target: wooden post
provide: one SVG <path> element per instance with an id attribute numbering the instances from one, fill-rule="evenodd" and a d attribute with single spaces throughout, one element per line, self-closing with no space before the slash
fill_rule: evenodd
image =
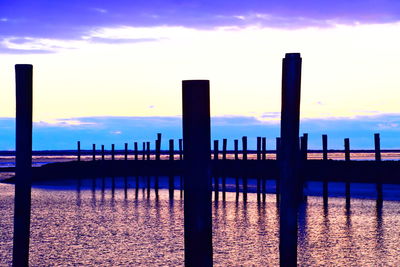
<path id="1" fill-rule="evenodd" d="M 134 142 L 134 150 L 135 160 L 138 160 L 138 142 Z"/>
<path id="2" fill-rule="evenodd" d="M 182 160 L 183 160 L 183 140 L 181 139 L 179 139 L 179 159 Z"/>
<path id="3" fill-rule="evenodd" d="M 214 197 L 217 202 L 219 198 L 219 179 L 218 174 L 216 174 L 214 177 L 214 191 L 215 197 Z M 218 140 L 214 140 L 213 155 L 213 159 L 214 161 L 218 161 L 219 157 L 219 142 Z M 217 168 L 217 173 L 218 173 L 219 170 Z M 214 164 L 217 166 L 218 163 Z"/>
<path id="4" fill-rule="evenodd" d="M 346 162 L 350 161 L 350 142 L 349 138 L 345 138 L 344 140 L 345 152 L 345 160 Z M 350 205 L 350 182 L 348 181 L 346 181 L 345 187 L 346 203 L 346 207 L 349 207 Z M 349 177 L 346 178 L 349 179 Z"/>
<path id="5" fill-rule="evenodd" d="M 125 143 L 124 146 L 124 159 L 127 160 L 128 160 L 128 143 Z"/>
<path id="6" fill-rule="evenodd" d="M 142 147 L 142 160 L 145 160 L 146 154 L 146 144 L 147 143 L 143 142 Z"/>
<path id="7" fill-rule="evenodd" d="M 301 161 L 301 175 L 299 185 L 299 194 L 298 192 L 299 200 L 300 202 L 305 200 L 308 198 L 307 197 L 304 193 L 304 188 L 306 184 L 306 179 L 305 175 L 308 155 L 308 134 L 304 133 L 301 139 L 300 147 L 302 160 Z"/>
<path id="8" fill-rule="evenodd" d="M 162 137 L 161 133 L 159 133 L 157 134 L 156 149 L 156 160 L 160 160 L 161 152 L 161 143 Z"/>
<path id="9" fill-rule="evenodd" d="M 261 169 L 258 167 L 261 165 L 259 161 L 261 161 L 261 144 L 262 140 L 261 137 L 257 137 L 257 169 Z M 260 202 L 261 200 L 261 177 L 259 176 L 256 177 L 257 182 L 257 186 L 256 184 L 257 190 L 257 201 Z"/>
<path id="10" fill-rule="evenodd" d="M 235 161 L 238 161 L 239 159 L 239 140 L 235 139 L 234 142 L 234 155 Z M 236 198 L 236 201 L 238 201 L 239 197 L 239 176 L 236 176 L 235 179 Z M 239 164 L 239 162 L 236 163 Z"/>
<path id="11" fill-rule="evenodd" d="M 243 136 L 242 139 L 242 159 L 245 161 L 247 161 L 247 137 L 245 136 Z M 247 198 L 248 184 L 247 175 L 245 174 L 242 179 L 243 179 L 243 199 L 246 203 L 247 200 Z M 246 173 L 246 170 L 245 171 Z"/>
<path id="12" fill-rule="evenodd" d="M 266 200 L 266 177 L 262 176 L 264 177 L 261 177 L 262 181 L 262 188 L 263 202 L 267 201 Z M 266 139 L 264 136 L 262 139 L 262 160 L 266 160 Z"/>
<path id="13" fill-rule="evenodd" d="M 172 165 L 172 161 L 174 161 L 174 141 L 175 140 L 171 139 L 169 141 L 169 161 L 171 162 L 170 167 L 169 185 L 169 195 L 170 199 L 173 199 L 174 195 L 174 177 Z"/>
<path id="14" fill-rule="evenodd" d="M 212 266 L 212 240 L 211 179 L 209 175 L 210 153 L 211 142 L 210 125 L 209 81 L 205 80 L 190 80 L 182 82 L 183 108 L 183 131 L 184 167 L 185 179 L 184 202 L 185 266 Z"/>
<path id="15" fill-rule="evenodd" d="M 280 181 L 281 185 L 280 208 L 280 242 L 279 246 L 280 252 L 280 266 L 297 266 L 297 227 L 298 189 L 300 175 L 299 174 L 299 133 L 300 111 L 300 100 L 301 68 L 302 60 L 299 53 L 291 53 L 286 55 L 283 60 L 282 77 L 282 95 L 281 126 L 280 163 Z"/>
<path id="16" fill-rule="evenodd" d="M 379 169 L 380 171 L 381 154 L 380 141 L 380 137 L 379 133 L 375 133 L 374 136 L 375 154 L 375 161 L 377 162 L 378 166 L 377 178 L 378 182 L 376 183 L 377 197 L 377 201 L 381 203 L 383 201 L 383 197 L 382 184 Z"/>
<path id="17" fill-rule="evenodd" d="M 105 152 L 104 145 L 101 145 L 101 158 L 104 162 L 105 158 Z"/>
<path id="18" fill-rule="evenodd" d="M 225 174 L 226 169 L 225 164 L 226 166 L 227 152 L 227 139 L 225 138 L 223 139 L 222 156 L 222 161 L 223 159 L 222 165 L 223 173 Z M 222 188 L 223 200 L 227 199 L 226 198 L 226 177 L 224 174 L 222 177 Z"/>
<path id="19" fill-rule="evenodd" d="M 80 161 L 81 161 L 81 142 L 79 141 L 77 141 L 77 160 Z"/>
<path id="20" fill-rule="evenodd" d="M 92 160 L 95 161 L 96 159 L 96 145 L 94 144 L 92 144 Z"/>
<path id="21" fill-rule="evenodd" d="M 323 134 L 322 137 L 323 155 L 323 161 L 325 161 L 325 163 L 328 159 L 328 139 L 326 134 Z M 328 182 L 326 178 L 324 178 L 323 183 L 323 201 L 324 205 L 327 205 L 328 203 Z"/>
<path id="22" fill-rule="evenodd" d="M 29 266 L 29 249 L 30 227 L 31 193 L 32 167 L 32 97 L 32 87 L 33 65 L 15 64 L 16 80 L 16 148 L 15 187 L 14 225 L 13 248 L 13 266 Z"/>
<path id="23" fill-rule="evenodd" d="M 114 162 L 115 158 L 115 144 L 112 144 L 111 153 L 111 158 Z"/>
<path id="24" fill-rule="evenodd" d="M 150 148 L 150 142 L 146 142 L 147 151 L 146 155 L 147 153 L 147 160 L 150 160 L 150 153 L 151 155 Z"/>

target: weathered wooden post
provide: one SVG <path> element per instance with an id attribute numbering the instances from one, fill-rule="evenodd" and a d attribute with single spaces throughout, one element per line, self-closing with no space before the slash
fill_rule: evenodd
<path id="1" fill-rule="evenodd" d="M 261 170 L 260 169 L 260 162 L 262 157 L 261 152 L 261 145 L 262 140 L 261 137 L 257 137 L 257 148 L 256 152 L 257 158 L 257 171 Z M 257 192 L 257 201 L 260 202 L 261 200 L 261 178 L 258 174 L 256 178 L 257 182 L 257 186 L 256 184 Z"/>
<path id="2" fill-rule="evenodd" d="M 146 144 L 147 143 L 143 142 L 142 147 L 142 160 L 145 160 L 146 154 Z"/>
<path id="3" fill-rule="evenodd" d="M 381 178 L 380 171 L 381 154 L 380 141 L 380 137 L 379 133 L 375 133 L 374 136 L 375 154 L 375 161 L 376 161 L 378 166 L 377 170 L 377 178 L 378 182 L 376 183 L 377 199 L 378 202 L 382 202 L 383 200 L 383 195 Z"/>
<path id="4" fill-rule="evenodd" d="M 183 140 L 181 139 L 178 140 L 179 148 L 179 160 L 183 161 Z M 183 195 L 183 191 L 184 185 L 183 177 L 181 174 L 180 179 L 180 195 L 181 199 Z"/>
<path id="5" fill-rule="evenodd" d="M 297 227 L 298 189 L 300 176 L 299 171 L 299 130 L 300 114 L 301 70 L 302 60 L 299 53 L 288 53 L 283 60 L 282 77 L 282 91 L 281 124 L 280 159 L 280 181 L 281 185 L 280 208 L 280 266 L 297 266 Z"/>
<path id="6" fill-rule="evenodd" d="M 96 159 L 96 145 L 94 144 L 92 144 L 92 160 L 95 161 Z"/>
<path id="7" fill-rule="evenodd" d="M 105 152 L 104 145 L 101 145 L 101 158 L 104 162 L 105 158 Z"/>
<path id="8" fill-rule="evenodd" d="M 346 177 L 345 189 L 346 201 L 346 207 L 349 207 L 350 205 L 350 182 L 348 181 L 350 178 L 351 177 Z M 345 138 L 344 140 L 345 152 L 345 161 L 348 162 L 350 161 L 350 142 L 349 138 Z"/>
<path id="9" fill-rule="evenodd" d="M 138 159 L 138 155 L 139 157 L 138 153 L 139 155 L 138 150 L 138 142 L 134 142 L 134 154 L 135 158 L 134 158 L 137 162 Z"/>
<path id="10" fill-rule="evenodd" d="M 239 140 L 235 139 L 234 142 L 234 156 L 236 163 L 236 165 L 240 163 L 238 162 L 239 158 Z M 239 178 L 238 174 L 235 178 L 235 182 L 236 196 L 236 201 L 238 201 L 239 197 Z"/>
<path id="11" fill-rule="evenodd" d="M 248 185 L 247 170 L 244 170 L 245 173 L 243 177 L 243 201 L 246 202 L 247 200 Z M 242 139 L 242 159 L 243 161 L 247 161 L 247 153 L 248 155 L 247 146 L 247 136 L 243 136 Z"/>
<path id="12" fill-rule="evenodd" d="M 81 161 L 81 142 L 79 141 L 77 141 L 77 161 Z"/>
<path id="13" fill-rule="evenodd" d="M 171 139 L 169 141 L 169 161 L 171 162 L 169 172 L 170 172 L 169 179 L 169 195 L 170 199 L 173 199 L 174 195 L 174 179 L 173 166 L 172 162 L 174 161 L 174 141 L 175 140 Z"/>
<path id="14" fill-rule="evenodd" d="M 209 171 L 211 142 L 210 127 L 209 80 L 188 80 L 182 82 L 183 110 L 183 137 L 185 190 L 184 191 L 184 220 L 185 266 L 212 266 L 212 232 L 211 189 L 212 185 Z"/>
<path id="15" fill-rule="evenodd" d="M 147 154 L 147 160 L 150 160 L 151 151 L 150 148 L 150 142 L 146 142 Z"/>
<path id="16" fill-rule="evenodd" d="M 115 144 L 112 144 L 111 149 L 111 158 L 114 162 L 115 158 Z"/>
<path id="17" fill-rule="evenodd" d="M 327 162 L 328 158 L 328 139 L 326 134 L 323 134 L 322 137 L 323 155 L 323 161 L 326 162 Z M 323 183 L 323 201 L 324 205 L 327 205 L 328 203 L 328 182 L 326 178 L 324 178 Z"/>
<path id="18" fill-rule="evenodd" d="M 214 192 L 215 196 L 214 197 L 217 202 L 219 198 L 219 179 L 218 174 L 219 170 L 220 169 L 216 168 L 216 173 L 214 176 Z M 213 145 L 214 145 L 213 150 L 213 160 L 215 161 L 215 165 L 218 166 L 217 164 L 218 164 L 217 162 L 219 158 L 219 142 L 218 140 L 214 140 Z"/>
<path id="19" fill-rule="evenodd" d="M 161 152 L 161 143 L 162 137 L 161 133 L 157 133 L 156 149 L 156 157 L 155 155 L 156 160 L 160 160 Z"/>
<path id="20" fill-rule="evenodd" d="M 125 143 L 124 146 L 124 159 L 127 160 L 128 160 L 128 143 Z"/>
<path id="21" fill-rule="evenodd" d="M 299 185 L 299 189 L 298 187 L 299 192 L 298 194 L 300 202 L 305 200 L 308 198 L 307 197 L 304 193 L 304 188 L 306 185 L 306 171 L 307 167 L 308 149 L 308 134 L 306 133 L 305 132 L 301 138 L 300 147 L 302 160 L 301 158 L 301 175 Z"/>
<path id="22" fill-rule="evenodd" d="M 24 64 L 15 64 L 16 80 L 16 148 L 15 187 L 14 225 L 13 248 L 13 260 L 12 265 L 16 267 L 23 266 L 29 266 L 29 249 L 30 227 L 31 193 L 32 167 L 32 88 L 33 65 Z"/>
<path id="23" fill-rule="evenodd" d="M 222 161 L 223 159 L 222 166 L 223 173 L 222 178 L 222 188 L 223 200 L 227 199 L 226 198 L 226 178 L 225 174 L 226 172 L 226 168 L 227 150 L 227 139 L 225 138 L 223 139 L 222 156 Z"/>
<path id="24" fill-rule="evenodd" d="M 263 202 L 267 201 L 266 200 L 266 177 L 264 176 L 262 176 L 262 188 Z M 266 137 L 263 137 L 262 140 L 262 160 L 266 160 Z"/>

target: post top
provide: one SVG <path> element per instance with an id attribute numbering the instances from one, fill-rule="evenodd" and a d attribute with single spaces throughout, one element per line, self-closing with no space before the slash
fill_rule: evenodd
<path id="1" fill-rule="evenodd" d="M 188 84 L 189 82 L 189 84 L 192 83 L 200 84 L 209 83 L 209 80 L 205 80 L 204 78 L 204 80 L 200 79 L 201 80 L 182 80 L 182 83 Z"/>
<path id="2" fill-rule="evenodd" d="M 33 67 L 33 65 L 31 64 L 16 64 L 15 67 L 15 69 L 32 69 Z"/>
<path id="3" fill-rule="evenodd" d="M 297 58 L 301 58 L 301 57 L 300 53 L 286 53 L 285 56 L 285 58 L 295 59 Z"/>

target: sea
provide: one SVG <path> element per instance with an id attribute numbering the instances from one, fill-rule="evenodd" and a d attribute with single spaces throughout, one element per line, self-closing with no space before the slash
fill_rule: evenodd
<path id="1" fill-rule="evenodd" d="M 171 200 L 167 187 L 167 177 L 160 177 L 160 188 L 157 195 L 155 190 L 146 188 L 149 178 L 152 184 L 155 177 L 93 177 L 58 181 L 45 181 L 34 183 L 32 189 L 30 254 L 30 266 L 184 266 L 183 217 L 183 197 L 179 188 L 179 178 L 175 179 L 177 188 Z M 322 183 L 310 182 L 306 186 L 307 200 L 300 206 L 298 220 L 298 266 L 400 266 L 400 189 L 399 185 L 383 185 L 384 202 L 379 204 L 376 200 L 375 184 L 351 184 L 352 197 L 350 206 L 346 205 L 344 194 L 346 186 L 342 183 L 329 183 L 329 203 L 325 206 L 321 195 Z M 213 266 L 279 266 L 279 208 L 276 201 L 274 181 L 267 181 L 267 192 L 265 201 L 258 202 L 254 182 L 250 182 L 246 202 L 241 191 L 238 199 L 233 189 L 234 179 L 228 178 L 228 191 L 224 200 L 220 191 L 218 199 L 213 192 L 212 210 L 213 216 Z M 0 266 L 11 266 L 12 253 L 14 185 L 0 182 Z M 52 162 L 75 160 L 73 156 L 42 156 L 33 159 L 33 165 L 38 166 Z M 374 160 L 371 152 L 368 157 L 364 155 L 351 155 L 354 160 Z M 13 166 L 13 159 L 9 157 L 0 159 L 4 166 Z M 399 155 L 383 155 L 384 160 L 399 160 Z M 335 159 L 341 160 L 345 157 L 339 154 Z M 13 173 L 2 174 L 3 179 Z"/>

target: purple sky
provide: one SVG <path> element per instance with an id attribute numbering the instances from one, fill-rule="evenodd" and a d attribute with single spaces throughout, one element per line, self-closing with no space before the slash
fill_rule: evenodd
<path id="1" fill-rule="evenodd" d="M 76 0 L 66 1 L 42 0 L 0 0 L 0 38 L 9 37 L 40 37 L 60 39 L 79 39 L 85 32 L 96 27 L 127 26 L 158 26 L 162 25 L 201 28 L 207 28 L 219 26 L 244 26 L 257 24 L 270 27 L 287 28 L 296 28 L 310 26 L 326 27 L 336 23 L 346 24 L 363 23 L 386 23 L 399 21 L 400 15 L 400 1 L 394 0 L 328 0 L 324 1 L 316 0 L 299 1 L 291 0 L 268 1 L 262 0 L 240 0 L 218 1 L 213 0 L 199 1 L 189 1 L 185 0 L 177 1 L 120 0 L 108 1 L 93 0 L 89 1 Z"/>

